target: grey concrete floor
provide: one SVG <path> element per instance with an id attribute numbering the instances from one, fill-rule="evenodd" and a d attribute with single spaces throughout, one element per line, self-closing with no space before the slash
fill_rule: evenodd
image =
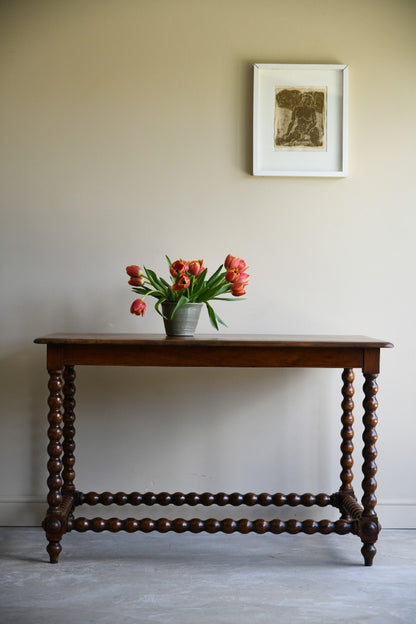
<path id="1" fill-rule="evenodd" d="M 0 624 L 128 624 L 132 623 L 189 624 L 231 624 L 296 623 L 345 624 L 353 622 L 388 624 L 416 622 L 416 530 L 383 530 L 377 544 L 378 551 L 371 569 L 363 566 L 359 538 L 353 536 L 259 535 L 125 534 L 70 533 L 63 538 L 63 548 L 58 565 L 47 564 L 43 531 L 36 528 L 0 528 Z"/>

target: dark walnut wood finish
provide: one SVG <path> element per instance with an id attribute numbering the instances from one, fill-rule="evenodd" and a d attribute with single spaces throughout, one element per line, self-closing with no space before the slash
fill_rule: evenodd
<path id="1" fill-rule="evenodd" d="M 357 336 L 204 335 L 187 338 L 177 338 L 154 335 L 92 334 L 54 334 L 34 340 L 39 344 L 47 344 L 47 368 L 49 373 L 48 454 L 48 510 L 43 524 L 48 542 L 47 548 L 51 563 L 56 563 L 61 552 L 61 537 L 68 531 L 96 531 L 191 532 L 258 533 L 355 534 L 360 537 L 365 565 L 370 566 L 376 552 L 375 543 L 381 528 L 376 513 L 376 472 L 377 376 L 379 372 L 380 349 L 393 346 L 388 342 Z M 75 369 L 76 365 L 117 366 L 221 367 L 251 367 L 258 368 L 303 367 L 338 368 L 342 370 L 341 484 L 339 490 L 333 494 L 233 493 L 139 493 L 81 492 L 76 490 L 74 483 L 75 445 Z M 332 506 L 340 510 L 340 520 L 259 520 L 173 519 L 112 519 L 74 517 L 74 509 L 81 504 L 94 505 L 171 505 L 292 506 Z M 361 505 L 357 500 L 353 487 L 353 418 L 354 369 L 361 369 L 364 379 L 364 392 L 362 490 Z"/>

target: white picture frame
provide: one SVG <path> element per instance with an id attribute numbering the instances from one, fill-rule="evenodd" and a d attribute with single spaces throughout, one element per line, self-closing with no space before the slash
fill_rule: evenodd
<path id="1" fill-rule="evenodd" d="M 345 177 L 347 173 L 347 115 L 348 65 L 284 64 L 254 64 L 253 137 L 253 176 L 290 176 Z"/>

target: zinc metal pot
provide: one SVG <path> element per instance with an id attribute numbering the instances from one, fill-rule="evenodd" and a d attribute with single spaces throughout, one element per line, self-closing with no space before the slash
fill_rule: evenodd
<path id="1" fill-rule="evenodd" d="M 164 302 L 161 306 L 163 315 L 163 319 L 166 333 L 169 336 L 193 336 L 195 332 L 198 322 L 203 303 L 187 303 L 180 308 L 172 320 L 171 316 L 176 306 L 176 303 Z"/>

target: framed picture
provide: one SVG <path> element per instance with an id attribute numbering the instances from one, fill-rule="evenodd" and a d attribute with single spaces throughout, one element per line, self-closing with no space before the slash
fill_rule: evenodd
<path id="1" fill-rule="evenodd" d="M 346 150 L 348 69 L 348 65 L 278 64 L 254 64 L 253 150 L 253 176 L 292 176 L 345 177 L 347 170 L 347 157 Z"/>

